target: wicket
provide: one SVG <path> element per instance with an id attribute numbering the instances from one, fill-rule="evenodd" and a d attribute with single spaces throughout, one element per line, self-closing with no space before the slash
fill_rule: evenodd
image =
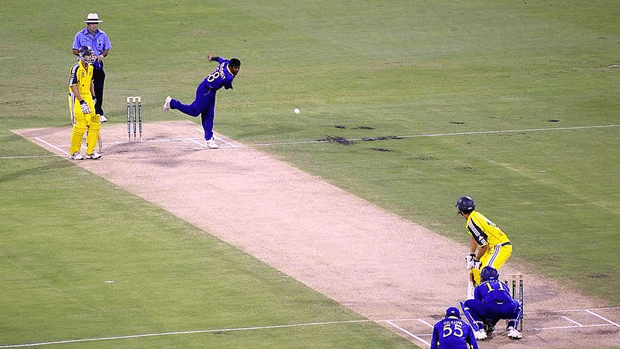
<path id="1" fill-rule="evenodd" d="M 136 127 L 137 125 L 137 119 L 138 117 L 139 127 L 140 141 L 142 141 L 142 112 L 141 97 L 137 96 L 127 97 L 127 127 L 128 139 L 131 143 L 131 128 L 132 114 L 133 116 L 133 129 L 134 141 L 136 141 L 136 137 L 137 131 Z"/>
<path id="2" fill-rule="evenodd" d="M 512 298 L 519 301 L 521 305 L 521 315 L 519 325 L 519 331 L 521 331 L 523 327 L 523 313 L 524 309 L 523 296 L 523 290 L 524 286 L 523 279 L 523 274 L 508 274 L 505 283 L 511 288 L 510 290 Z"/>

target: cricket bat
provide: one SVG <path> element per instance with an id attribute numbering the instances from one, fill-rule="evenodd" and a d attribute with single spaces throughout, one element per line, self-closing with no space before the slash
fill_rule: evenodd
<path id="1" fill-rule="evenodd" d="M 467 299 L 474 299 L 474 291 L 476 286 L 474 274 L 474 269 L 472 268 L 468 270 L 468 277 L 467 284 L 468 282 L 467 293 Z"/>

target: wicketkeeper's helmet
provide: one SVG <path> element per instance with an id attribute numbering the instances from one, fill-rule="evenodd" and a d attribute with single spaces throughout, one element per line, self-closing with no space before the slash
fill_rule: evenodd
<path id="1" fill-rule="evenodd" d="M 490 266 L 485 266 L 482 270 L 480 274 L 481 281 L 493 280 L 497 280 L 499 279 L 499 275 L 498 270 Z"/>
<path id="2" fill-rule="evenodd" d="M 475 204 L 473 199 L 468 196 L 462 196 L 458 198 L 456 205 L 458 213 L 470 213 L 475 210 Z"/>

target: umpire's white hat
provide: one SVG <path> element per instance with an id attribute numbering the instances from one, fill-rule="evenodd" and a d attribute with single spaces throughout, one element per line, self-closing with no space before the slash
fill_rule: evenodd
<path id="1" fill-rule="evenodd" d="M 87 24 L 96 23 L 100 23 L 104 21 L 99 20 L 98 13 L 89 13 L 87 16 L 87 20 L 83 22 Z"/>

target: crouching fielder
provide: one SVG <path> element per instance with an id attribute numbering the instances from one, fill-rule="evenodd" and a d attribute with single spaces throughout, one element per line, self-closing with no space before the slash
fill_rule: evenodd
<path id="1" fill-rule="evenodd" d="M 475 288 L 474 299 L 470 299 L 461 304 L 463 312 L 474 330 L 474 334 L 477 340 L 482 340 L 488 338 L 493 332 L 498 321 L 505 318 L 507 325 L 506 332 L 510 339 L 521 339 L 522 335 L 518 330 L 522 309 L 522 305 L 511 297 L 508 286 L 499 280 L 499 273 L 495 268 L 487 266 L 483 268 L 480 274 L 482 283 Z"/>
<path id="2" fill-rule="evenodd" d="M 92 83 L 93 69 L 94 69 L 92 64 L 93 52 L 91 48 L 87 46 L 81 46 L 78 51 L 78 60 L 72 67 L 69 81 L 70 105 L 74 117 L 71 137 L 70 158 L 74 160 L 91 159 L 98 159 L 102 156 L 94 150 L 98 140 L 101 127 L 99 116 L 95 112 L 93 100 L 94 96 L 94 87 Z M 83 136 L 88 128 L 87 141 L 87 148 L 86 157 L 82 156 L 80 152 Z"/>
<path id="3" fill-rule="evenodd" d="M 465 321 L 461 320 L 459 311 L 456 307 L 451 307 L 446 310 L 446 318 L 437 322 L 434 326 L 430 345 L 430 349 L 442 349 L 446 348 L 453 349 L 479 349 L 472 329 Z"/>

